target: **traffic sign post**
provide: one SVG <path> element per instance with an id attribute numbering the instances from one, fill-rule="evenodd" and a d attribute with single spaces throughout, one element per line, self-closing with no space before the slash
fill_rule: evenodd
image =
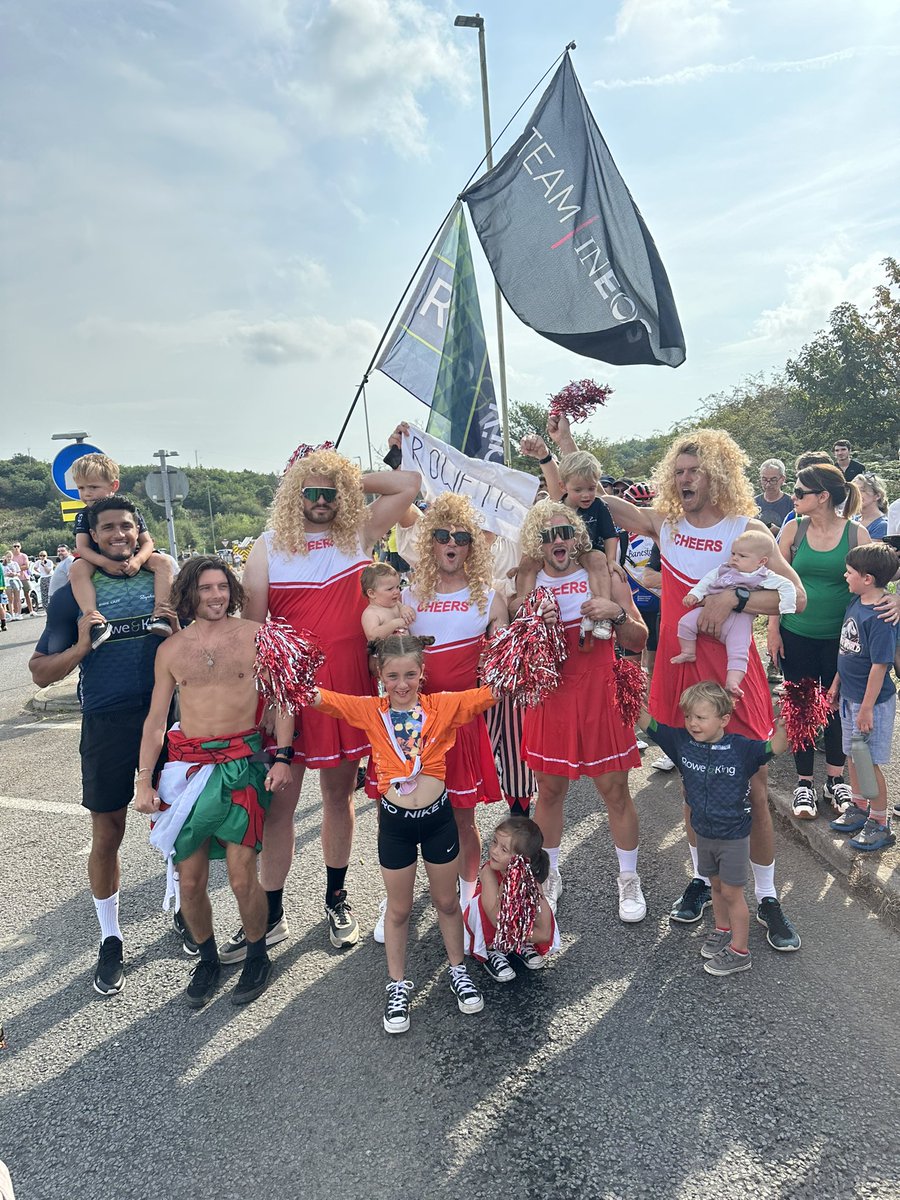
<path id="1" fill-rule="evenodd" d="M 165 510 L 170 552 L 173 558 L 178 559 L 172 503 L 172 492 L 170 486 L 170 472 L 181 475 L 181 472 L 174 472 L 172 468 L 167 467 L 167 458 L 177 456 L 177 452 L 168 452 L 164 450 L 160 450 L 153 455 L 160 460 L 160 480 L 162 487 L 162 498 Z M 184 496 L 187 495 L 187 480 L 184 476 Z M 148 476 L 148 483 L 152 477 Z"/>
<path id="2" fill-rule="evenodd" d="M 59 492 L 65 497 L 71 500 L 79 500 L 78 490 L 71 476 L 71 467 L 76 460 L 86 454 L 103 454 L 97 446 L 82 442 L 65 446 L 55 457 L 51 466 L 52 481 Z"/>

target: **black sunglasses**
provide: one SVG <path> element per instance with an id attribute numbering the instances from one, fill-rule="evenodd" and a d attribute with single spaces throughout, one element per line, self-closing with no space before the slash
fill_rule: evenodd
<path id="1" fill-rule="evenodd" d="M 446 529 L 435 529 L 432 534 L 432 538 L 440 544 L 445 545 L 449 543 L 452 538 L 456 546 L 466 546 L 471 544 L 472 540 L 472 536 L 469 532 L 463 531 L 456 531 L 452 533 Z"/>
<path id="2" fill-rule="evenodd" d="M 302 494 L 305 499 L 311 502 L 316 502 L 319 498 L 323 499 L 326 503 L 330 503 L 334 501 L 337 495 L 337 489 L 332 487 L 303 487 Z"/>
<path id="3" fill-rule="evenodd" d="M 550 544 L 559 538 L 564 540 L 568 540 L 575 537 L 576 531 L 574 526 L 567 524 L 554 526 L 546 529 L 542 529 L 540 534 L 542 543 L 546 544 Z"/>
<path id="4" fill-rule="evenodd" d="M 800 499 L 812 494 L 818 495 L 823 493 L 823 489 L 804 489 L 798 486 L 793 489 L 793 496 Z"/>

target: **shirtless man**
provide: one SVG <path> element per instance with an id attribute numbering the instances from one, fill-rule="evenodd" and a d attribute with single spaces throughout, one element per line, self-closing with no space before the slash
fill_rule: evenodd
<path id="1" fill-rule="evenodd" d="M 616 524 L 655 539 L 660 547 L 662 562 L 662 601 L 657 667 L 652 680 L 649 707 L 656 719 L 671 726 L 684 724 L 677 701 L 685 688 L 703 679 L 725 680 L 726 649 L 716 638 L 726 617 L 734 610 L 769 615 L 778 609 L 778 593 L 731 589 L 705 599 L 698 630 L 711 636 L 698 638 L 698 660 L 673 666 L 668 662 L 677 652 L 677 625 L 684 595 L 702 576 L 725 561 L 734 538 L 746 530 L 767 531 L 763 523 L 749 515 L 757 510 L 744 471 L 748 460 L 732 438 L 722 431 L 702 429 L 682 435 L 672 444 L 656 472 L 657 499 L 652 509 L 640 509 L 614 496 L 606 500 Z M 768 772 L 764 765 L 751 779 L 749 800 L 752 809 L 751 856 L 757 902 L 757 921 L 766 927 L 768 944 L 780 952 L 800 949 L 800 937 L 782 911 L 774 886 L 774 836 L 767 794 Z M 768 739 L 772 729 L 772 707 L 764 670 L 753 643 L 743 697 L 734 710 L 729 729 L 752 738 Z M 685 821 L 694 872 L 691 882 L 669 913 L 673 921 L 687 924 L 697 922 L 711 902 L 710 882 L 699 876 L 693 834 L 686 808 Z M 806 595 L 798 576 L 779 552 L 770 558 L 771 569 L 791 580 L 797 590 L 798 612 L 806 606 Z"/>
<path id="2" fill-rule="evenodd" d="M 356 465 L 333 450 L 321 449 L 300 457 L 287 468 L 277 490 L 272 511 L 273 525 L 255 543 L 246 563 L 242 583 L 248 599 L 241 615 L 253 621 L 282 617 L 296 629 L 310 630 L 327 655 L 316 677 L 317 685 L 347 694 L 371 694 L 366 641 L 360 622 L 366 603 L 359 581 L 363 570 L 371 562 L 374 543 L 387 532 L 414 500 L 420 486 L 419 472 L 389 471 L 361 474 Z M 259 876 L 268 898 L 267 944 L 271 946 L 289 936 L 281 898 L 294 853 L 294 816 L 306 768 L 318 770 L 323 806 L 321 842 L 326 871 L 325 908 L 330 943 L 339 950 L 359 942 L 359 925 L 351 910 L 345 885 L 355 823 L 353 799 L 358 761 L 369 754 L 369 745 L 358 729 L 307 708 L 297 718 L 291 786 L 274 793 L 267 820 Z M 239 929 L 221 949 L 222 962 L 239 962 L 246 954 L 245 930 Z M 366 507 L 365 494 L 377 497 Z"/>
<path id="3" fill-rule="evenodd" d="M 258 624 L 232 616 L 246 598 L 230 567 L 213 556 L 191 558 L 176 578 L 171 598 L 182 622 L 193 622 L 161 645 L 155 662 L 155 684 L 140 748 L 135 807 L 140 813 L 160 813 L 150 838 L 168 861 L 170 885 L 176 864 L 180 880 L 181 910 L 201 955 L 187 987 L 187 1005 L 199 1009 L 213 997 L 219 982 L 220 966 L 207 887 L 210 858 L 225 858 L 230 886 L 237 900 L 247 940 L 246 962 L 232 997 L 233 1004 L 247 1004 L 265 990 L 272 968 L 266 951 L 267 897 L 257 877 L 256 857 L 262 846 L 262 831 L 271 793 L 290 786 L 294 714 L 277 715 L 275 763 L 270 769 L 250 757 L 262 749 L 262 737 L 255 727 L 258 697 L 253 674 Z M 167 717 L 176 685 L 179 689 L 180 721 L 168 731 L 168 759 L 156 790 L 152 773 L 166 735 Z"/>

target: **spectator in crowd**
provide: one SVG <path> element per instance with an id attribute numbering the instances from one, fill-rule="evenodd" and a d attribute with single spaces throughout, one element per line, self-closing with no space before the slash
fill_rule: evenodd
<path id="1" fill-rule="evenodd" d="M 67 545 L 60 544 L 57 548 L 57 562 L 49 586 L 49 596 L 51 597 L 68 582 L 69 572 L 74 558 Z"/>
<path id="2" fill-rule="evenodd" d="M 12 552 L 7 552 L 3 557 L 2 563 L 5 577 L 5 589 L 8 601 L 9 621 L 19 621 L 23 619 L 21 614 L 23 585 L 20 570 L 18 563 L 14 561 Z"/>
<path id="3" fill-rule="evenodd" d="M 786 468 L 781 460 L 773 458 L 763 462 L 760 468 L 760 481 L 762 492 L 753 498 L 759 509 L 759 518 L 773 534 L 777 535 L 786 517 L 793 512 L 793 500 L 783 489 L 786 478 Z"/>
<path id="4" fill-rule="evenodd" d="M 881 539 L 888 533 L 888 524 L 886 515 L 888 510 L 886 485 L 884 480 L 874 473 L 866 471 L 857 476 L 856 483 L 859 489 L 861 501 L 860 520 L 868 531 L 872 539 Z"/>
<path id="5" fill-rule="evenodd" d="M 852 458 L 852 450 L 851 443 L 844 439 L 839 439 L 834 444 L 833 450 L 835 463 L 842 472 L 848 482 L 866 470 L 863 464 Z"/>
<path id="6" fill-rule="evenodd" d="M 46 610 L 49 598 L 49 588 L 54 569 L 53 563 L 49 560 L 47 550 L 41 550 L 35 563 L 35 569 L 40 591 L 41 607 Z"/>
<path id="7" fill-rule="evenodd" d="M 8 600 L 5 588 L 6 583 L 4 569 L 2 562 L 0 562 L 0 632 L 7 632 L 7 606 Z"/>
<path id="8" fill-rule="evenodd" d="M 14 542 L 12 549 L 12 560 L 19 567 L 19 576 L 25 605 L 30 616 L 35 616 L 34 604 L 29 586 L 30 572 L 30 562 L 28 556 L 22 552 L 22 548 L 20 542 Z"/>

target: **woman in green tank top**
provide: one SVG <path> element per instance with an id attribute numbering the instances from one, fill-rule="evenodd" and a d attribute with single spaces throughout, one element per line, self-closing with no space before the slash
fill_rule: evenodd
<path id="1" fill-rule="evenodd" d="M 816 465 L 799 470 L 793 495 L 797 521 L 787 524 L 779 538 L 779 547 L 800 577 L 807 594 L 805 612 L 769 617 L 768 646 L 773 661 L 781 660 L 785 679 L 791 681 L 812 678 L 827 690 L 837 673 L 837 658 L 842 621 L 851 597 L 844 575 L 846 555 L 851 547 L 871 540 L 867 530 L 849 520 L 861 508 L 859 489 L 834 466 Z M 835 710 L 824 729 L 827 776 L 822 796 L 840 813 L 851 803 L 851 790 L 843 777 L 845 757 L 842 750 L 840 720 Z M 813 777 L 814 748 L 794 752 L 798 778 L 792 804 L 793 816 L 804 821 L 817 816 L 817 795 Z"/>

